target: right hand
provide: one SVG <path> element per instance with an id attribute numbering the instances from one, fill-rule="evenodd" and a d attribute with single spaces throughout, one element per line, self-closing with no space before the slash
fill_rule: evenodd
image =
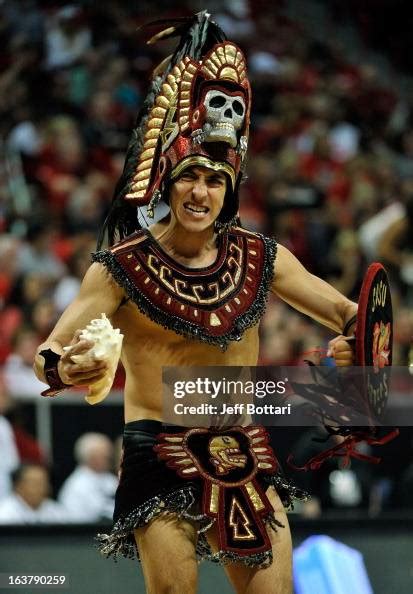
<path id="1" fill-rule="evenodd" d="M 81 330 L 77 330 L 74 335 L 69 345 L 69 349 L 65 350 L 58 364 L 58 370 L 60 378 L 65 384 L 79 386 L 86 386 L 94 383 L 102 379 L 108 370 L 108 366 L 106 362 L 98 359 L 94 356 L 86 357 L 80 362 L 73 362 L 72 355 L 84 355 L 93 348 L 95 342 L 80 338 Z"/>

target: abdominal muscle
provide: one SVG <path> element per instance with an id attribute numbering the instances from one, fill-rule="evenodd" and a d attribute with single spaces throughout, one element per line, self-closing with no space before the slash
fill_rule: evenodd
<path id="1" fill-rule="evenodd" d="M 170 330 L 164 329 L 140 312 L 135 304 L 129 302 L 112 317 L 112 324 L 120 329 L 124 336 L 122 359 L 126 374 L 125 393 L 125 422 L 144 419 L 163 420 L 162 375 L 162 367 L 167 366 L 255 366 L 258 358 L 258 324 L 246 331 L 240 341 L 230 343 L 226 351 L 222 351 L 220 347 L 185 338 Z"/>

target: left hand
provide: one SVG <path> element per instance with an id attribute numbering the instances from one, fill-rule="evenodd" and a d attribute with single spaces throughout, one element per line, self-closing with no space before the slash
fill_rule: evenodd
<path id="1" fill-rule="evenodd" d="M 334 357 L 336 365 L 339 367 L 343 367 L 350 366 L 354 365 L 354 359 L 355 357 L 354 350 L 352 347 L 352 343 L 348 341 L 350 339 L 354 342 L 354 337 L 347 337 L 340 335 L 328 342 L 328 347 L 327 356 Z"/>

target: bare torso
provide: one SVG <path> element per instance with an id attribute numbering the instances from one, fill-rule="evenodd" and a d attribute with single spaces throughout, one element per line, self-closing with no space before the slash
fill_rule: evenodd
<path id="1" fill-rule="evenodd" d="M 258 337 L 258 325 L 246 331 L 241 340 L 230 344 L 226 351 L 222 351 L 219 347 L 188 339 L 162 327 L 141 313 L 133 302 L 129 301 L 112 316 L 112 324 L 120 329 L 124 336 L 122 360 L 126 373 L 125 396 L 125 422 L 148 418 L 162 420 L 162 366 L 253 366 L 257 364 L 259 342 Z"/>
<path id="2" fill-rule="evenodd" d="M 230 342 L 225 352 L 219 347 L 184 337 L 152 321 L 140 311 L 132 300 L 125 301 L 126 293 L 103 264 L 95 262 L 86 273 L 79 294 L 62 316 L 47 340 L 39 347 L 35 362 L 36 375 L 44 381 L 44 359 L 40 352 L 48 348 L 61 355 L 58 371 L 65 384 L 88 385 L 101 378 L 103 373 L 102 362 L 97 361 L 85 367 L 72 361 L 71 356 L 91 347 L 79 338 L 79 330 L 103 312 L 110 318 L 114 327 L 119 328 L 124 335 L 122 361 L 126 371 L 125 400 L 125 418 L 126 422 L 142 419 L 162 419 L 162 366 L 253 366 L 257 364 L 259 344 L 258 323 L 244 332 L 241 340 Z M 279 245 L 274 268 L 274 278 L 271 290 L 292 306 L 338 332 L 357 309 L 356 305 L 347 299 L 328 284 L 307 272 L 288 250 Z M 218 250 L 214 242 L 205 243 L 198 257 L 186 256 L 176 252 L 173 245 L 168 244 L 169 238 L 164 225 L 157 223 L 151 229 L 152 234 L 173 259 L 188 268 L 205 267 L 215 262 Z M 350 364 L 352 360 L 351 348 L 344 342 L 347 358 Z M 71 351 L 62 351 L 65 345 L 71 345 Z M 184 235 L 184 247 L 189 243 Z"/>

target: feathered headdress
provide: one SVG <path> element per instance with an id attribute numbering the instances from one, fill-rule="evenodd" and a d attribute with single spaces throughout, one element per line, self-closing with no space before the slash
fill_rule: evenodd
<path id="1" fill-rule="evenodd" d="M 238 210 L 238 189 L 242 174 L 242 167 L 247 148 L 251 99 L 251 95 L 244 56 L 238 47 L 227 39 L 218 25 L 210 20 L 210 15 L 204 10 L 191 18 L 157 21 L 148 25 L 168 26 L 148 41 L 149 45 L 161 39 L 179 36 L 180 40 L 174 54 L 155 69 L 150 89 L 139 113 L 127 150 L 124 169 L 116 187 L 113 202 L 98 241 L 99 249 L 107 230 L 109 244 L 130 234 L 138 227 L 136 207 L 147 206 L 148 216 L 153 216 L 153 211 L 160 199 L 164 196 L 167 184 L 177 178 L 186 168 L 197 165 L 224 172 L 228 179 L 228 189 L 223 208 L 219 216 L 219 222 L 226 224 L 236 217 Z"/>

